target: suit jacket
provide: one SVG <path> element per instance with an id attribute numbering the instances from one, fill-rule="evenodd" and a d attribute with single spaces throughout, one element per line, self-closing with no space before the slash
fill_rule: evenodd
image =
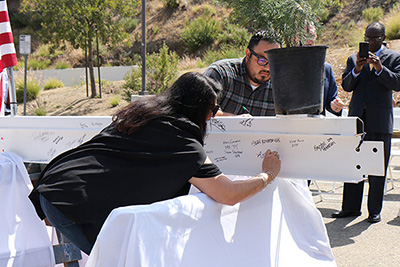
<path id="1" fill-rule="evenodd" d="M 324 65 L 324 95 L 323 108 L 323 112 L 320 113 L 324 115 L 326 110 L 333 114 L 337 116 L 340 116 L 342 112 L 337 112 L 333 111 L 330 104 L 333 100 L 337 98 L 337 91 L 338 93 L 337 85 L 332 68 L 330 64 L 325 62 Z"/>
<path id="2" fill-rule="evenodd" d="M 400 91 L 400 53 L 389 49 L 383 48 L 379 56 L 383 66 L 382 72 L 377 76 L 374 68 L 371 72 L 369 64 L 365 65 L 357 77 L 353 76 L 352 71 L 355 66 L 357 55 L 353 54 L 347 59 L 347 66 L 342 76 L 342 85 L 344 90 L 348 92 L 353 92 L 349 107 L 349 116 L 357 116 L 364 119 L 364 128 L 366 132 L 377 133 L 382 133 L 393 134 L 393 117 L 392 94 L 392 90 Z"/>

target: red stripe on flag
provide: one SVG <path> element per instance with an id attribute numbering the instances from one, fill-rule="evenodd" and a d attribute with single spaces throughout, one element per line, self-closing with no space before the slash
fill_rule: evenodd
<path id="1" fill-rule="evenodd" d="M 1 75 L 0 82 L 0 115 L 2 114 L 3 100 L 3 83 L 2 78 L 3 80 L 3 75 Z"/>
<path id="2" fill-rule="evenodd" d="M 0 22 L 8 22 L 9 20 L 8 12 L 6 11 L 1 11 L 0 14 Z"/>
<path id="3" fill-rule="evenodd" d="M 11 32 L 8 32 L 0 34 L 0 45 L 3 44 L 13 43 L 13 37 Z"/>
<path id="4" fill-rule="evenodd" d="M 17 61 L 16 54 L 14 53 L 12 54 L 10 54 L 2 55 L 1 59 L 2 63 L 2 67 L 5 68 L 11 67 L 17 65 Z"/>
<path id="5" fill-rule="evenodd" d="M 0 34 L 0 46 L 3 45 L 10 45 L 14 46 L 12 33 L 11 32 L 11 27 L 9 22 L 9 18 L 7 10 L 7 5 L 5 1 L 4 0 L 5 3 L 1 5 L 2 9 L 0 12 L 0 23 L 7 23 L 10 30 L 10 32 L 7 32 Z M 12 49 L 3 49 L 5 50 L 0 49 L 0 70 L 1 72 L 3 68 L 6 68 L 14 66 L 17 64 L 16 54 L 14 49 L 13 48 L 11 52 L 10 50 Z M 0 0 L 0 3 L 4 1 Z M 8 47 L 3 47 L 6 48 Z M 5 53 L 7 54 L 2 54 Z"/>

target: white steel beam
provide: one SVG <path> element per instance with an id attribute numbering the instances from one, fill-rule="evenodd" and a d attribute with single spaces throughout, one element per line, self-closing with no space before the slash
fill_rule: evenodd
<path id="1" fill-rule="evenodd" d="M 111 122 L 111 116 L 105 116 L 93 117 L 85 116 L 18 116 L 14 117 L 0 117 L 0 152 L 4 152 L 8 151 L 13 152 L 20 156 L 25 162 L 48 163 L 52 158 L 65 151 L 73 148 L 88 140 Z"/>
<path id="2" fill-rule="evenodd" d="M 354 117 L 340 118 L 311 117 L 299 115 L 264 117 L 218 117 L 211 120 L 209 126 L 210 132 L 206 138 L 205 147 L 209 156 L 221 169 L 225 173 L 231 175 L 253 175 L 261 171 L 260 167 L 263 154 L 268 148 L 279 151 L 282 161 L 282 168 L 280 176 L 290 178 L 303 178 L 315 180 L 350 181 L 358 181 L 370 174 L 383 175 L 383 142 L 361 142 L 363 129 L 361 120 Z M 111 116 L 95 117 L 74 116 L 56 117 L 17 116 L 17 117 L 0 117 L 0 152 L 12 151 L 22 157 L 25 162 L 35 162 L 46 163 L 59 154 L 88 140 L 111 122 Z"/>
<path id="3" fill-rule="evenodd" d="M 362 141 L 362 124 L 360 120 L 354 117 L 344 118 L 327 118 L 323 117 L 313 118 L 305 116 L 283 116 L 281 117 L 253 117 L 249 118 L 241 117 L 219 117 L 211 120 L 209 126 L 211 130 L 206 139 L 205 148 L 211 160 L 218 165 L 226 175 L 240 175 L 251 176 L 260 172 L 263 155 L 267 149 L 276 150 L 281 155 L 282 167 L 279 177 L 290 178 L 354 182 L 362 180 L 368 175 L 384 175 L 383 150 L 383 142 Z"/>

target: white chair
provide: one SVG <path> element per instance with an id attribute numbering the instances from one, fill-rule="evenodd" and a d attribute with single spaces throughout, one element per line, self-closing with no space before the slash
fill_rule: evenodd
<path id="1" fill-rule="evenodd" d="M 391 150 L 391 154 L 389 159 L 388 168 L 388 173 L 386 181 L 385 191 L 385 195 L 387 194 L 388 188 L 387 188 L 389 184 L 392 187 L 388 190 L 392 190 L 395 187 L 394 182 L 398 182 L 398 181 L 394 176 L 395 172 L 400 172 L 400 160 L 398 159 L 400 156 L 400 139 L 398 138 L 393 138 L 392 141 Z"/>

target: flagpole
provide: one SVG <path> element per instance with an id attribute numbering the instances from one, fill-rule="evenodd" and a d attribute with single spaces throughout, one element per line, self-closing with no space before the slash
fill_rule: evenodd
<path id="1" fill-rule="evenodd" d="M 9 85 L 11 85 L 10 89 L 12 89 L 9 92 L 10 102 L 11 116 L 13 116 L 17 115 L 17 107 L 16 94 L 14 78 L 13 68 L 11 66 L 10 68 L 6 68 L 8 73 L 8 77 L 10 77 L 9 81 Z"/>

